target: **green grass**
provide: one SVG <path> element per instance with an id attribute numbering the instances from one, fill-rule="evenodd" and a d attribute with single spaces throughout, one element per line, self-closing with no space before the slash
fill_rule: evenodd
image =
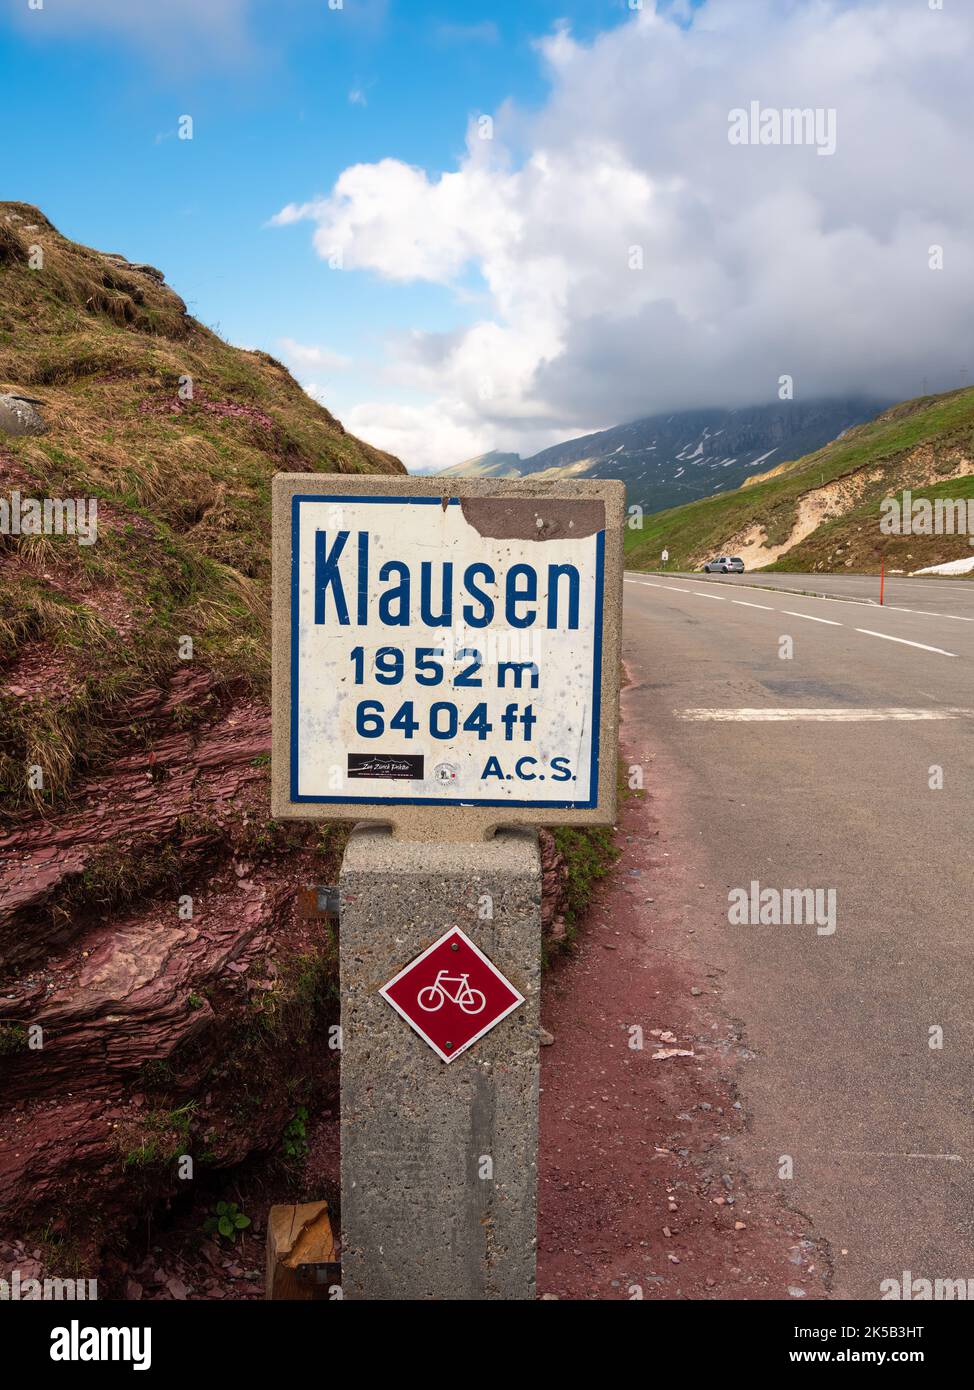
<path id="1" fill-rule="evenodd" d="M 194 1100 L 169 1111 L 149 1111 L 136 1122 L 135 1127 L 122 1127 L 118 1133 L 117 1143 L 124 1149 L 124 1165 L 126 1169 L 146 1169 L 169 1165 L 188 1151 L 191 1137 L 191 1127 L 196 1105 Z"/>
<path id="2" fill-rule="evenodd" d="M 15 1055 L 27 1049 L 28 1035 L 25 1027 L 15 1023 L 0 1023 L 0 1057 Z"/>
<path id="3" fill-rule="evenodd" d="M 880 500 L 889 493 L 900 494 L 902 483 L 892 488 L 872 489 L 870 495 L 839 518 L 823 522 L 807 540 L 782 556 L 768 570 L 781 572 L 829 571 L 842 568 L 854 572 L 898 569 L 913 570 L 974 554 L 967 536 L 885 535 L 879 531 Z M 974 476 L 968 476 L 925 487 L 909 487 L 914 499 L 974 498 Z"/>
<path id="4" fill-rule="evenodd" d="M 565 827 L 554 829 L 552 833 L 557 848 L 565 860 L 567 872 L 567 903 L 566 920 L 569 925 L 577 922 L 586 913 L 597 885 L 609 872 L 618 857 L 611 827 L 598 826 L 581 828 Z"/>
<path id="5" fill-rule="evenodd" d="M 7 559 L 0 588 L 0 674 L 42 642 L 64 666 L 67 689 L 48 699 L 0 699 L 0 807 L 52 805 L 71 793 L 79 778 L 114 751 L 106 730 L 129 695 L 178 668 L 177 641 L 184 634 L 194 640 L 194 659 L 212 671 L 217 682 L 234 681 L 266 696 L 269 688 L 270 493 L 277 471 L 397 473 L 399 462 L 351 436 L 271 356 L 236 349 L 187 314 L 179 296 L 165 286 L 62 237 L 35 207 L 0 202 L 0 388 L 25 389 L 41 398 L 49 433 L 33 438 L 4 437 L 0 446 L 0 491 L 26 495 L 99 499 L 98 541 L 85 548 L 72 538 L 0 538 Z M 42 243 L 46 265 L 35 272 L 26 265 L 26 242 Z M 45 792 L 30 791 L 25 769 L 34 762 L 45 768 Z M 193 401 L 178 400 L 179 381 L 193 380 Z M 130 631 L 116 631 L 118 612 L 130 613 Z M 17 229 L 31 222 L 41 229 L 28 237 Z"/>
<path id="6" fill-rule="evenodd" d="M 288 960 L 283 967 L 275 988 L 258 992 L 253 997 L 254 1036 L 259 1041 L 265 1036 L 271 1040 L 289 1039 L 298 1046 L 306 1044 L 318 1020 L 329 1005 L 334 1005 L 338 999 L 338 974 L 337 947 L 333 932 L 328 929 L 328 945 L 319 951 L 308 951 Z"/>

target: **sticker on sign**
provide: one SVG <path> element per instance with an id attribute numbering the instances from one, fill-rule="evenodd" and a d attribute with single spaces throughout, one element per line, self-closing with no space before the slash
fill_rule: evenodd
<path id="1" fill-rule="evenodd" d="M 491 808 L 497 820 L 608 820 L 614 813 L 614 777 L 623 494 L 621 483 L 555 484 L 454 479 L 446 490 L 434 480 L 283 475 L 275 479 L 275 699 L 274 814 L 295 817 L 362 815 L 364 808 Z M 409 813 L 395 809 L 386 818 L 401 822 Z"/>
<path id="2" fill-rule="evenodd" d="M 444 1062 L 452 1061 L 524 1002 L 524 998 L 462 930 L 454 926 L 378 991 Z"/>

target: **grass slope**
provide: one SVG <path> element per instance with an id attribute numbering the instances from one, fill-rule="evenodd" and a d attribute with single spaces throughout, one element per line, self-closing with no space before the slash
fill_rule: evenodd
<path id="1" fill-rule="evenodd" d="M 179 665 L 179 639 L 193 637 L 193 658 L 220 676 L 266 694 L 269 673 L 270 481 L 277 471 L 403 473 L 401 463 L 356 439 L 305 393 L 280 363 L 264 353 L 236 349 L 191 317 L 158 271 L 67 241 L 37 209 L 22 203 L 0 202 L 0 388 L 39 398 L 49 432 L 32 438 L 0 434 L 0 495 L 99 499 L 98 543 L 81 547 L 75 537 L 0 537 L 0 805 L 59 799 L 77 774 L 106 752 L 106 728 L 130 694 Z M 44 792 L 26 787 L 25 767 L 40 763 L 50 772 Z M 184 399 L 186 378 L 192 380 L 192 399 Z"/>
<path id="2" fill-rule="evenodd" d="M 629 529 L 626 540 L 627 565 L 634 569 L 658 569 L 663 548 L 669 549 L 668 569 L 695 569 L 706 559 L 729 550 L 733 539 L 754 526 L 762 528 L 769 546 L 782 545 L 792 535 L 804 500 L 812 499 L 818 490 L 835 483 L 849 491 L 845 502 L 840 497 L 823 517 L 812 533 L 764 568 L 772 570 L 878 572 L 881 565 L 910 570 L 972 555 L 967 536 L 885 536 L 879 529 L 881 499 L 910 487 L 916 497 L 974 497 L 974 478 L 955 476 L 974 459 L 974 388 L 938 395 L 899 404 L 819 451 L 783 465 L 733 493 L 709 498 L 645 518 L 640 529 Z"/>

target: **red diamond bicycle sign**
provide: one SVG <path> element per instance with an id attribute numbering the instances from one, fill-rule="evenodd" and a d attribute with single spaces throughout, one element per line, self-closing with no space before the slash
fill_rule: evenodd
<path id="1" fill-rule="evenodd" d="M 378 991 L 445 1063 L 453 1060 L 524 1002 L 524 998 L 460 928 L 451 928 Z"/>

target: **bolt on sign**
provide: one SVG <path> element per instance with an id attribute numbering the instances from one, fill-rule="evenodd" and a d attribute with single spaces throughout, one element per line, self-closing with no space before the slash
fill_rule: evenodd
<path id="1" fill-rule="evenodd" d="M 444 1062 L 452 1061 L 524 1002 L 524 998 L 462 930 L 452 927 L 378 991 Z"/>
<path id="2" fill-rule="evenodd" d="M 280 474 L 274 481 L 274 717 L 273 814 L 280 818 L 380 819 L 409 838 L 465 840 L 488 834 L 498 823 L 607 823 L 614 819 L 624 487 L 616 481 L 563 482 Z"/>

